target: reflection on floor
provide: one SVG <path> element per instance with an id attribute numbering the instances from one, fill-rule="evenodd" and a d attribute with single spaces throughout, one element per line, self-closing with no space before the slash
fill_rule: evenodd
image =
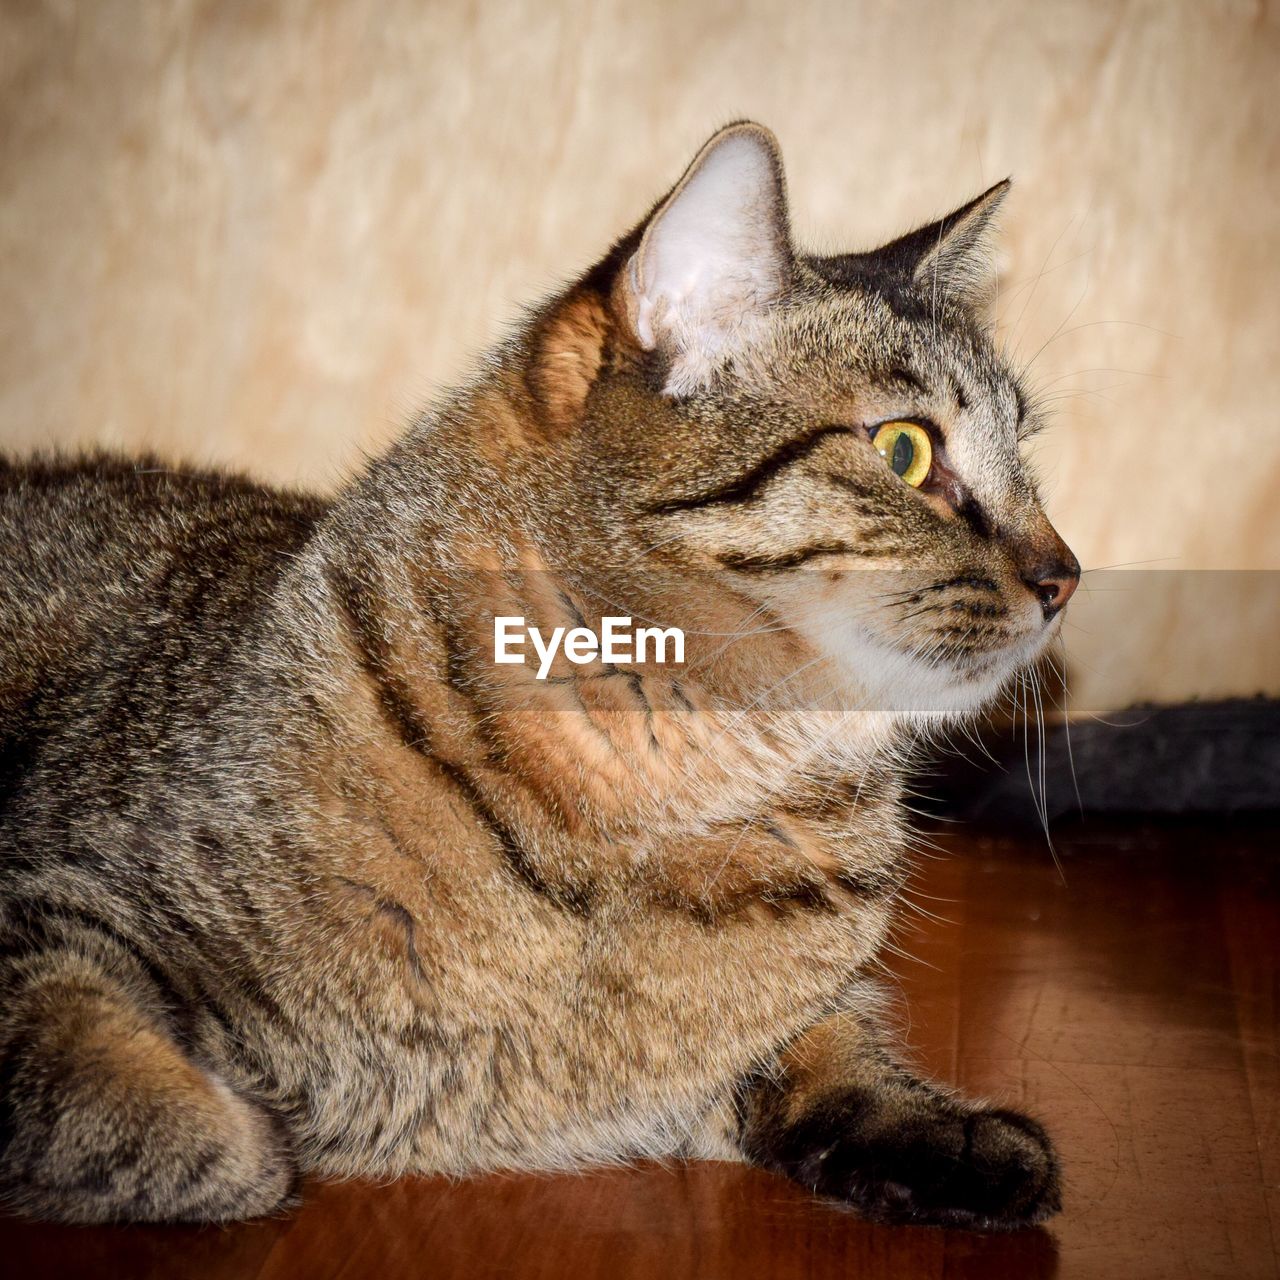
<path id="1" fill-rule="evenodd" d="M 223 1229 L 59 1229 L 0 1219 L 0 1258 L 13 1275 L 352 1280 L 362 1277 L 591 1277 L 948 1278 L 1122 1277 L 1132 1280 L 1275 1277 L 1280 1236 L 1280 1063 L 1277 1034 L 1280 884 L 1274 824 L 1136 827 L 1083 825 L 1057 838 L 1065 882 L 1042 839 L 996 840 L 948 832 L 938 837 L 947 856 L 922 862 L 915 897 L 935 918 L 910 914 L 899 937 L 908 958 L 897 961 L 915 1061 L 926 1070 L 976 1092 L 1028 1107 L 1045 1121 L 1060 1143 L 1067 1175 L 1066 1210 L 1045 1230 L 998 1237 L 872 1227 L 818 1204 L 781 1180 L 735 1166 L 610 1171 L 577 1178 L 506 1177 L 453 1185 L 437 1180 L 311 1188 L 304 1209 L 288 1220 Z"/>

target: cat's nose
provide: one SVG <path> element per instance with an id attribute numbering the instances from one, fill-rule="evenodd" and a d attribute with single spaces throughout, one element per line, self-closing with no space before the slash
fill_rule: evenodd
<path id="1" fill-rule="evenodd" d="M 1074 593 L 1080 581 L 1080 567 L 1076 557 L 1063 545 L 1062 554 L 1039 562 L 1023 570 L 1022 580 L 1039 600 L 1046 622 L 1050 620 L 1063 608 Z"/>

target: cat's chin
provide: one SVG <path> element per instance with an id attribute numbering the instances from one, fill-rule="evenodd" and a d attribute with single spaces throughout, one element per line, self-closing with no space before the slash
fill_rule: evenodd
<path id="1" fill-rule="evenodd" d="M 840 638 L 839 646 L 824 645 L 836 668 L 848 678 L 850 688 L 856 691 L 856 701 L 847 708 L 884 713 L 895 719 L 917 725 L 942 727 L 973 715 L 995 702 L 1019 672 L 1025 671 L 1040 656 L 1057 628 L 1048 628 L 1000 650 L 970 658 L 962 665 L 944 659 L 930 662 L 886 644 L 863 631 L 850 628 Z"/>

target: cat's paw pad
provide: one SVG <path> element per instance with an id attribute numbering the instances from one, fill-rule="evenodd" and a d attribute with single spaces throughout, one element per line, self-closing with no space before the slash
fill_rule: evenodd
<path id="1" fill-rule="evenodd" d="M 1059 1210 L 1061 1203 L 1059 1168 L 1050 1140 L 1039 1124 L 1014 1110 L 966 1108 L 940 1098 L 934 1105 L 910 1112 L 886 1114 L 876 1106 L 848 1109 L 842 1131 L 812 1150 L 793 1173 L 820 1193 L 847 1202 L 868 1218 L 880 1222 L 948 1226 L 982 1230 L 1009 1230 L 1038 1224 Z"/>

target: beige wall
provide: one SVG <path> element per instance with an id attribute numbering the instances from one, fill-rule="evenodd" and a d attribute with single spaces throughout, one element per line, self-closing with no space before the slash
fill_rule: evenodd
<path id="1" fill-rule="evenodd" d="M 573 0 L 537 4 L 337 0 L 312 5 L 224 0 L 0 0 L 0 448 L 102 442 L 242 465 L 265 477 L 328 484 L 382 443 L 529 299 L 586 262 L 645 208 L 714 125 L 745 114 L 770 124 L 784 143 L 798 234 L 814 247 L 862 247 L 939 213 L 1008 172 L 1017 183 L 1005 220 L 1001 327 L 1058 409 L 1058 427 L 1037 447 L 1054 517 L 1087 566 L 1139 562 L 1154 570 L 1280 568 L 1280 189 L 1280 19 L 1268 4 L 1203 1 L 854 3 Z M 1280 688 L 1276 575 L 1214 579 L 1212 607 L 1193 578 L 1110 584 L 1096 626 L 1084 601 L 1068 639 L 1085 702 Z M 1135 602 L 1115 621 L 1116 591 Z"/>

